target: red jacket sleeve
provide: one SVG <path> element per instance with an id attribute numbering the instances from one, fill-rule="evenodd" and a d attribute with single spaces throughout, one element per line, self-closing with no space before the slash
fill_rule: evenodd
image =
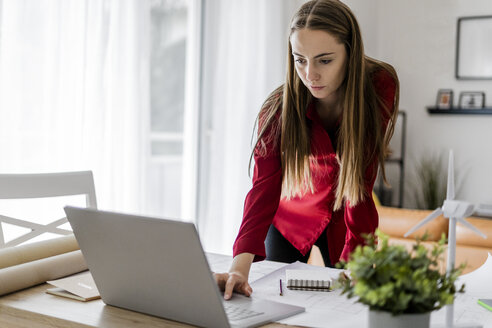
<path id="1" fill-rule="evenodd" d="M 275 214 L 277 210 L 281 194 L 282 177 L 281 162 L 278 143 L 274 137 L 266 145 L 266 152 L 261 152 L 256 148 L 254 154 L 254 158 L 255 164 L 253 178 L 253 185 L 246 197 L 244 206 L 243 219 L 236 239 L 233 248 L 233 256 L 242 253 L 247 252 L 255 254 L 254 261 L 263 260 L 266 256 L 264 241 Z M 266 134 L 271 133 L 271 130 L 264 133 Z"/>
<path id="2" fill-rule="evenodd" d="M 359 245 L 364 244 L 364 240 L 361 234 L 375 233 L 374 232 L 378 226 L 378 213 L 372 197 L 372 192 L 377 173 L 378 164 L 377 159 L 366 169 L 365 178 L 366 183 L 365 187 L 366 193 L 366 197 L 356 205 L 352 207 L 347 200 L 345 207 L 344 218 L 347 229 L 345 240 L 345 244 L 340 259 L 347 261 L 351 252 Z M 382 127 L 385 132 L 390 116 L 394 109 L 394 100 L 396 89 L 396 84 L 392 77 L 385 71 L 378 71 L 374 78 L 374 83 L 376 91 L 383 100 L 386 107 L 391 112 L 386 114 L 382 109 L 383 122 Z"/>

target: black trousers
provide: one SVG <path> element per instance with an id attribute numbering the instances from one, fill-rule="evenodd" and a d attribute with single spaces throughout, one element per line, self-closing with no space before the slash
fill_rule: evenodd
<path id="1" fill-rule="evenodd" d="M 268 260 L 280 262 L 291 263 L 298 261 L 305 263 L 309 260 L 311 249 L 304 257 L 272 224 L 269 229 L 265 242 L 266 252 L 266 259 Z M 329 256 L 326 233 L 326 228 L 315 243 L 315 244 L 320 250 L 326 267 L 333 267 Z"/>

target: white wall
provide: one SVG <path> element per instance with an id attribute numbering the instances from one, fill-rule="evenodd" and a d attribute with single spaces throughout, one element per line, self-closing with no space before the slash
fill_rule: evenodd
<path id="1" fill-rule="evenodd" d="M 409 186 L 415 164 L 426 154 L 446 151 L 454 148 L 456 173 L 463 178 L 460 198 L 476 203 L 492 203 L 492 147 L 489 142 L 492 138 L 492 115 L 429 115 L 425 107 L 435 105 L 437 91 L 441 88 L 451 88 L 454 92 L 454 102 L 458 103 L 458 96 L 460 91 L 484 91 L 486 95 L 486 105 L 492 107 L 492 81 L 464 81 L 455 79 L 455 55 L 457 18 L 464 16 L 492 15 L 492 0 L 435 0 L 431 1 L 421 0 L 408 1 L 398 0 L 379 0 L 375 1 L 359 0 L 346 1 L 358 17 L 362 30 L 368 54 L 392 64 L 398 72 L 401 85 L 400 108 L 408 112 L 406 164 L 406 186 Z M 406 188 L 404 206 L 410 208 L 413 204 L 410 189 Z"/>
<path id="2" fill-rule="evenodd" d="M 361 31 L 364 42 L 365 52 L 368 55 L 372 57 L 378 57 L 378 30 L 377 32 L 378 24 L 378 7 L 374 1 L 360 0 L 345 0 L 344 3 L 349 6 L 357 18 Z"/>

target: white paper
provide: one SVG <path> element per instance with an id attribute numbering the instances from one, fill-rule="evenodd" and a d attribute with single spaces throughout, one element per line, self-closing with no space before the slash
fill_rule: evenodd
<path id="1" fill-rule="evenodd" d="M 460 276 L 455 283 L 458 289 L 463 284 L 465 284 L 465 294 L 458 293 L 454 302 L 454 324 L 481 324 L 483 328 L 492 328 L 492 312 L 484 308 L 477 303 L 479 298 L 492 298 L 492 257 L 489 252 L 486 262 L 481 266 L 475 270 L 467 274 Z M 445 323 L 446 307 L 442 308 L 431 315 L 431 323 L 443 325 Z"/>
<path id="2" fill-rule="evenodd" d="M 261 298 L 306 307 L 306 312 L 284 319 L 278 322 L 285 324 L 308 327 L 351 328 L 355 327 L 364 328 L 368 326 L 368 307 L 351 299 L 347 299 L 346 295 L 341 295 L 339 290 L 329 292 L 303 291 L 283 289 L 283 296 L 280 296 L 279 279 L 285 279 L 286 270 L 317 270 L 325 272 L 334 278 L 343 270 L 313 266 L 299 262 L 287 264 L 269 261 L 253 262 L 250 274 L 250 283 L 253 289 L 253 297 Z M 492 312 L 477 304 L 478 298 L 492 298 L 492 257 L 489 253 L 486 263 L 476 270 L 459 278 L 456 286 L 466 283 L 465 293 L 457 295 L 454 306 L 454 320 L 455 324 L 474 323 L 481 324 L 483 328 L 492 328 Z M 228 272 L 232 260 L 230 256 L 214 254 L 207 254 L 211 269 L 216 272 Z M 443 326 L 445 322 L 446 307 L 434 312 L 431 316 L 431 327 L 438 325 Z"/>
<path id="3" fill-rule="evenodd" d="M 367 321 L 367 310 L 366 306 L 355 302 L 355 299 L 347 299 L 346 295 L 341 295 L 339 290 L 328 292 L 307 291 L 283 289 L 283 296 L 280 296 L 279 289 L 279 280 L 286 278 L 286 270 L 298 270 L 317 271 L 335 279 L 343 270 L 314 266 L 298 262 L 283 266 L 260 279 L 251 283 L 254 292 L 254 296 L 257 297 L 284 303 L 306 307 L 306 312 L 279 321 L 280 323 L 299 326 L 316 327 L 362 327 L 366 327 Z"/>
<path id="4" fill-rule="evenodd" d="M 465 290 L 467 294 L 477 296 L 481 296 L 478 298 L 492 298 L 492 257 L 489 252 L 486 262 L 481 266 L 475 270 L 467 274 L 460 276 L 457 282 L 459 286 L 464 283 L 465 285 Z"/>
<path id="5" fill-rule="evenodd" d="M 62 289 L 70 293 L 86 299 L 92 298 L 100 295 L 96 285 L 90 272 L 88 271 L 60 279 L 48 281 L 46 282 L 54 286 Z"/>
<path id="6" fill-rule="evenodd" d="M 253 263 L 250 270 L 249 278 L 249 282 L 257 280 L 277 269 L 286 265 L 285 263 L 276 262 L 272 261 L 262 261 Z M 231 256 L 213 253 L 206 253 L 207 260 L 208 260 L 211 271 L 219 273 L 222 272 L 228 272 L 230 268 L 232 262 L 232 258 Z"/>
<path id="7" fill-rule="evenodd" d="M 292 280 L 326 281 L 330 281 L 330 285 L 333 280 L 338 277 L 333 277 L 333 274 L 330 275 L 330 273 L 323 270 L 308 270 L 290 269 L 286 269 L 285 281 Z"/>

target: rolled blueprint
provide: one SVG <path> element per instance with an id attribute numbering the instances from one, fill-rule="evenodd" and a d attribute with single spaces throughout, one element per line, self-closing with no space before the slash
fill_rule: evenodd
<path id="1" fill-rule="evenodd" d="M 21 264 L 0 269 L 0 295 L 2 295 L 40 284 L 50 280 L 58 279 L 72 274 L 87 270 L 87 266 L 84 258 L 80 250 L 62 254 Z"/>
<path id="2" fill-rule="evenodd" d="M 61 254 L 74 251 L 79 249 L 78 244 L 73 234 L 65 236 L 18 246 L 0 249 L 0 269 L 33 261 Z"/>

